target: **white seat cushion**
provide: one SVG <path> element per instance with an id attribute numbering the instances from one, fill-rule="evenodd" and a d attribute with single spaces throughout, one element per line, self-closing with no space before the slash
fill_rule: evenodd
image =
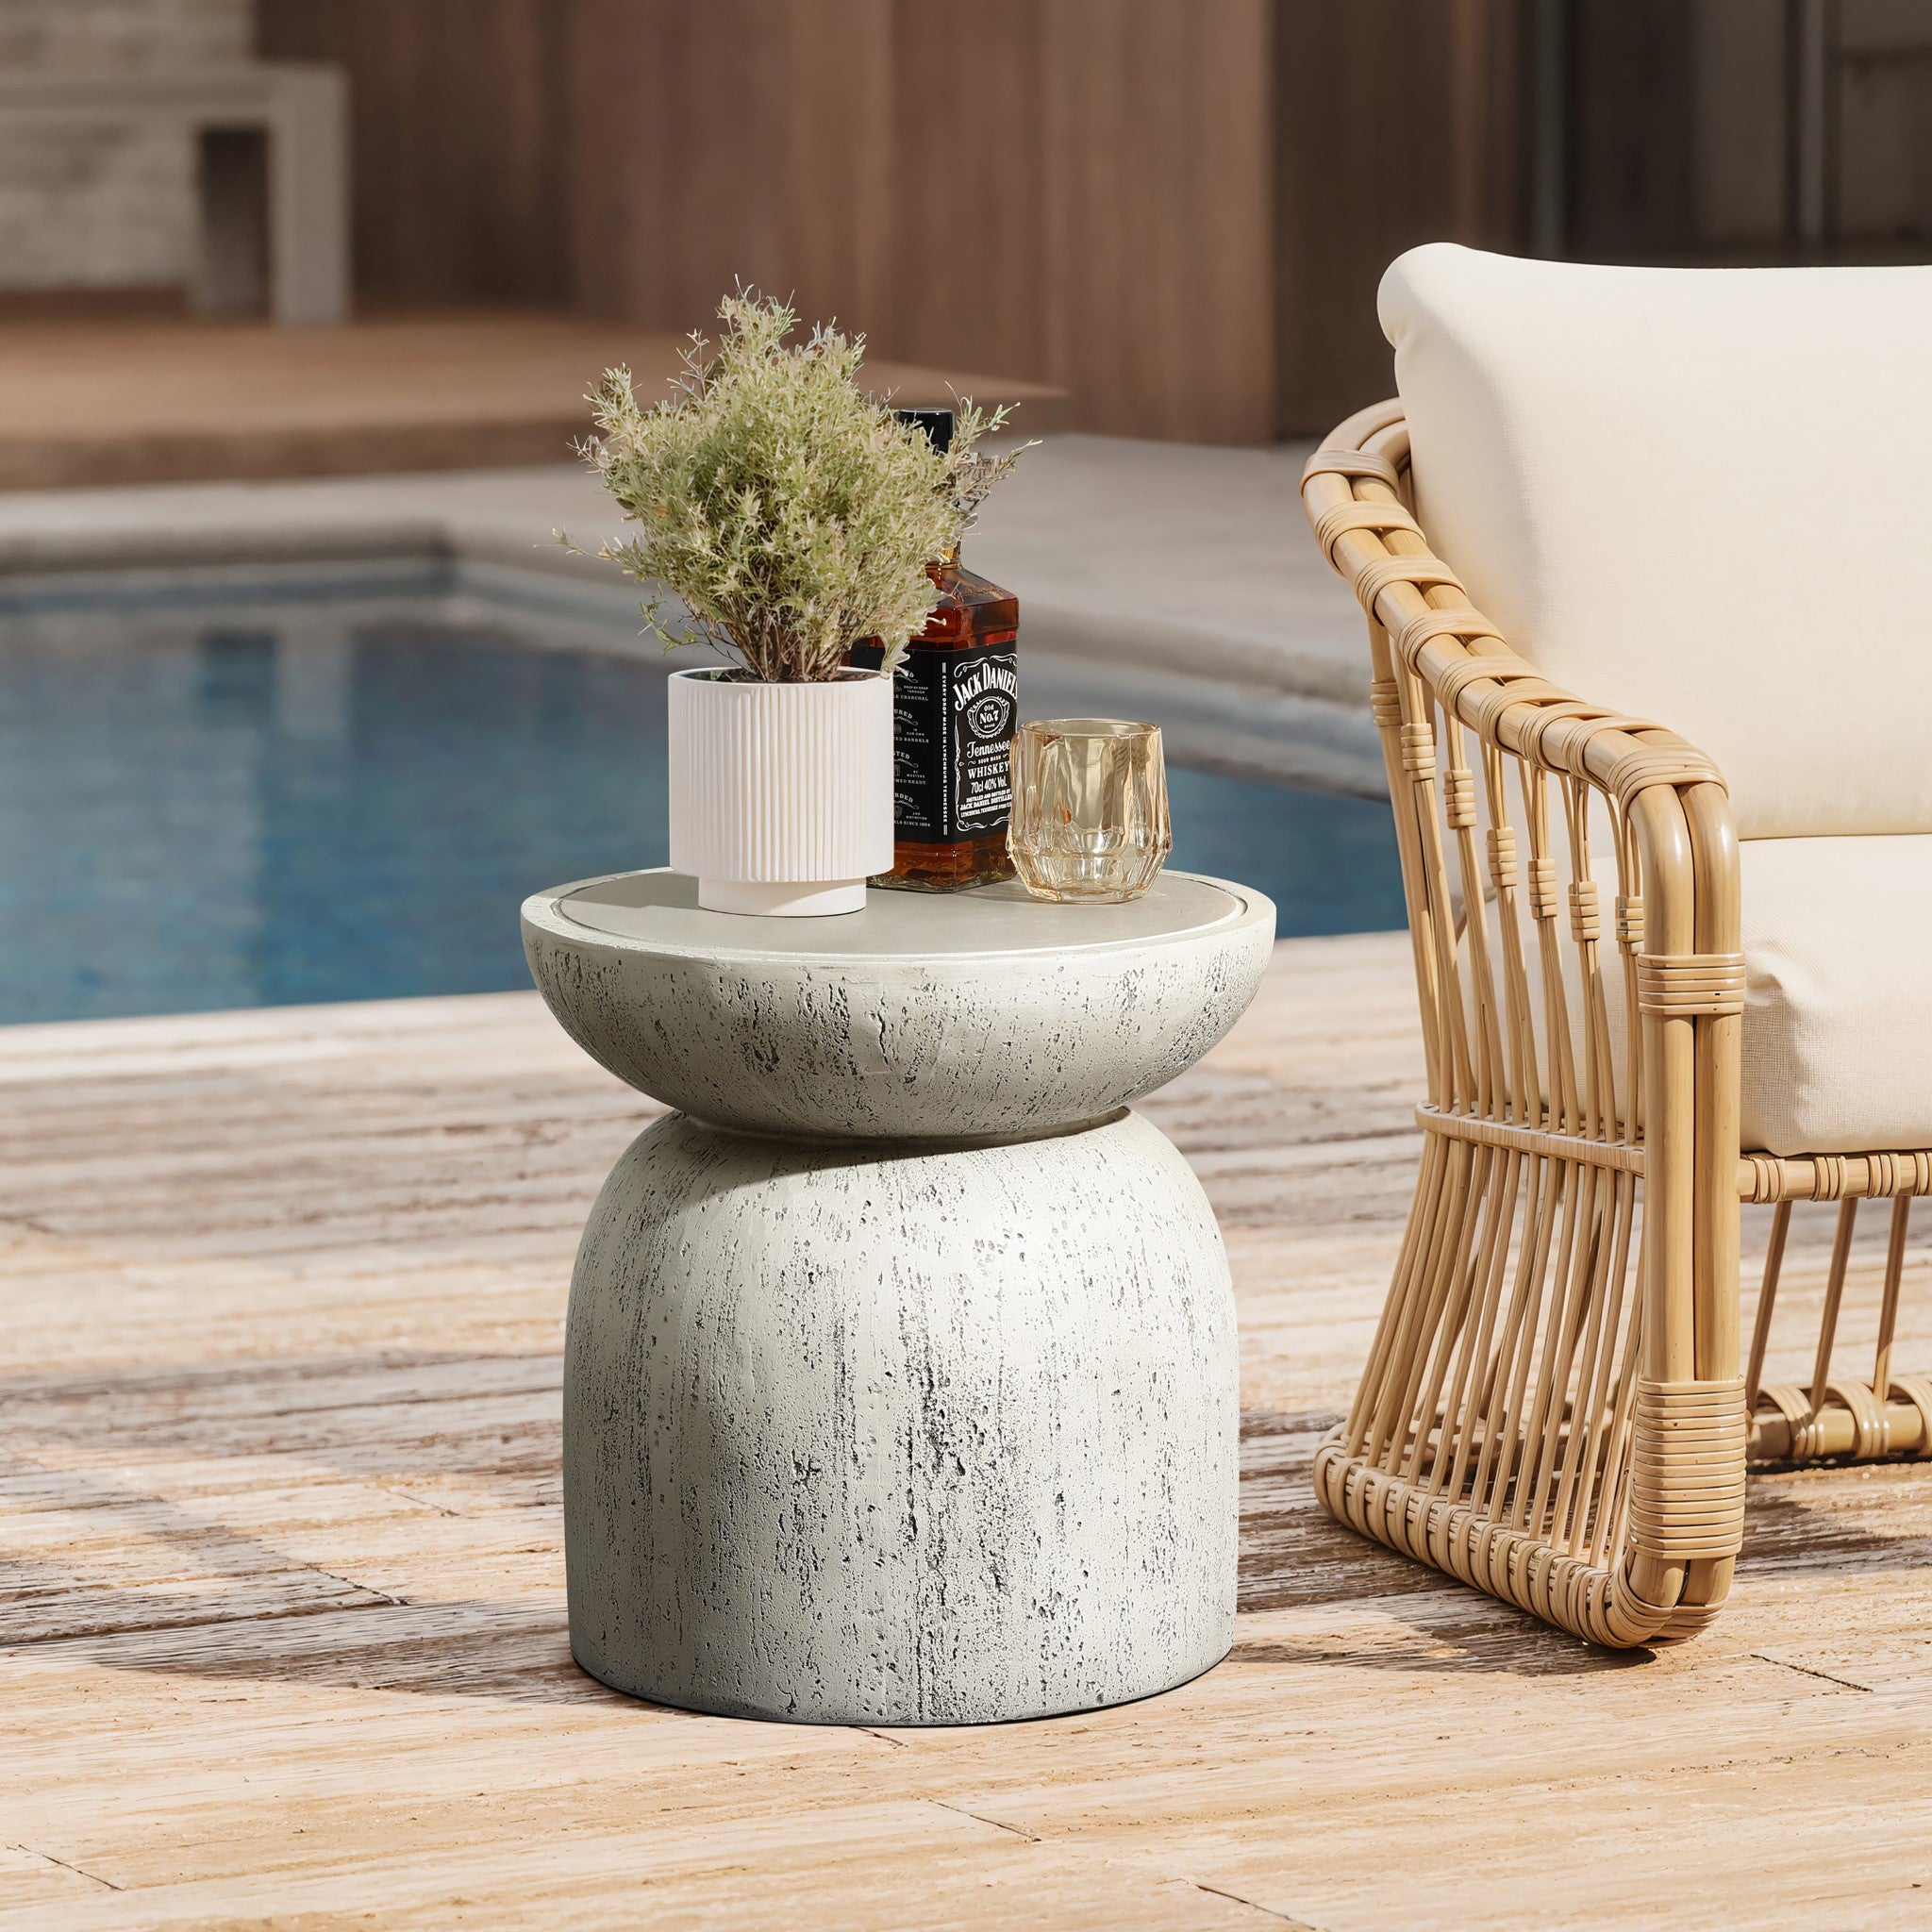
<path id="1" fill-rule="evenodd" d="M 1741 845 L 1743 938 L 1747 970 L 1747 1001 L 1742 1031 L 1741 1133 L 1744 1147 L 1786 1155 L 1932 1147 L 1932 1022 L 1925 994 L 1932 980 L 1932 836 L 1754 840 Z"/>
<path id="2" fill-rule="evenodd" d="M 1932 267 L 1779 270 L 1657 270 L 1526 261 L 1435 243 L 1402 256 L 1384 276 L 1379 305 L 1410 427 L 1419 518 L 1432 543 L 1517 649 L 1578 694 L 1670 726 L 1714 758 L 1725 774 L 1744 838 L 1932 831 L 1932 641 L 1926 634 L 1924 560 L 1932 516 Z"/>

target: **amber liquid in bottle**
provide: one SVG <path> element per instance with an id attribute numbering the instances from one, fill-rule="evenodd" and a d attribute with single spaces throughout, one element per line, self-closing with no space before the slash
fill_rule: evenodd
<path id="1" fill-rule="evenodd" d="M 1010 746 L 1017 725 L 1017 597 L 959 565 L 957 554 L 928 568 L 940 594 L 923 632 L 911 641 L 895 675 L 895 833 L 893 868 L 872 884 L 913 891 L 954 891 L 992 883 L 1014 875 L 1006 842 L 1010 805 Z M 855 648 L 853 661 L 877 664 L 880 646 Z"/>

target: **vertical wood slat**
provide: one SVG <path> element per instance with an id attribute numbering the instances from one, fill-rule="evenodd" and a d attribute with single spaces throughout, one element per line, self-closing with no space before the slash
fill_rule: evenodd
<path id="1" fill-rule="evenodd" d="M 1043 263 L 1049 331 L 1045 367 L 1013 372 L 1058 381 L 1073 390 L 1077 422 L 1092 429 L 1212 442 L 1268 441 L 1274 426 L 1273 84 L 1271 55 L 1274 27 L 1273 0 L 1218 0 L 1210 7 L 1175 7 L 1168 0 L 1044 0 L 1042 189 L 1050 223 Z"/>
<path id="2" fill-rule="evenodd" d="M 1388 354 L 1373 320 L 1373 288 L 1385 263 L 1408 244 L 1444 235 L 1507 249 L 1523 241 L 1521 10 L 1508 0 L 1457 0 L 1421 10 L 1389 0 L 1320 8 L 1310 0 L 1224 0 L 1197 8 L 1160 0 L 709 0 L 695 8 L 667 0 L 259 0 L 258 43 L 265 56 L 340 61 L 352 77 L 358 286 L 384 302 L 574 304 L 679 333 L 707 321 L 719 294 L 740 275 L 869 334 L 881 356 L 1055 383 L 1071 391 L 1083 427 L 1212 442 L 1257 442 L 1314 429 L 1387 382 Z M 1359 104 L 1394 92 L 1401 109 L 1371 117 Z"/>
<path id="3" fill-rule="evenodd" d="M 568 164 L 567 8 L 556 0 L 257 0 L 257 45 L 263 57 L 332 61 L 350 74 L 354 253 L 358 292 L 382 300 L 441 305 L 479 300 L 554 306 L 573 300 L 575 281 L 570 214 L 576 188 Z"/>
<path id="4" fill-rule="evenodd" d="M 1318 433 L 1361 401 L 1391 391 L 1390 352 L 1375 324 L 1374 291 L 1387 262 L 1408 246 L 1442 238 L 1519 253 L 1526 239 L 1527 208 L 1522 161 L 1524 73 L 1523 9 L 1511 0 L 1445 0 L 1421 7 L 1408 0 L 1279 0 L 1274 48 L 1278 401 L 1277 433 L 1288 436 Z"/>
<path id="5" fill-rule="evenodd" d="M 391 301 L 571 303 L 677 333 L 703 325 L 738 277 L 866 334 L 880 357 L 1048 382 L 1069 389 L 1083 427 L 1210 442 L 1266 442 L 1274 433 L 1273 0 L 1224 0 L 1194 9 L 1158 0 L 1002 0 L 937 8 L 923 0 L 262 0 L 258 42 L 264 55 L 335 59 L 348 68 L 355 103 L 358 258 L 363 291 Z"/>

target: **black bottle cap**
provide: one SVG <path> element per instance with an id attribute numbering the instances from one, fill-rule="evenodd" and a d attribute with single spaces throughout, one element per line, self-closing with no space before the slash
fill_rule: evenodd
<path id="1" fill-rule="evenodd" d="M 953 436 L 955 422 L 954 410 L 948 408 L 901 408 L 894 411 L 897 420 L 924 433 L 937 452 L 942 455 L 948 453 Z"/>

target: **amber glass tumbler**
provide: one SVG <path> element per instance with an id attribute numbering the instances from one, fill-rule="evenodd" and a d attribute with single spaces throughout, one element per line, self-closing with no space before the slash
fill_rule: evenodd
<path id="1" fill-rule="evenodd" d="M 1127 901 L 1146 892 L 1173 846 L 1160 732 L 1149 724 L 1097 719 L 1033 721 L 1021 726 L 1012 746 L 1012 803 L 1008 844 L 1018 875 L 1031 894 L 1053 900 Z"/>

